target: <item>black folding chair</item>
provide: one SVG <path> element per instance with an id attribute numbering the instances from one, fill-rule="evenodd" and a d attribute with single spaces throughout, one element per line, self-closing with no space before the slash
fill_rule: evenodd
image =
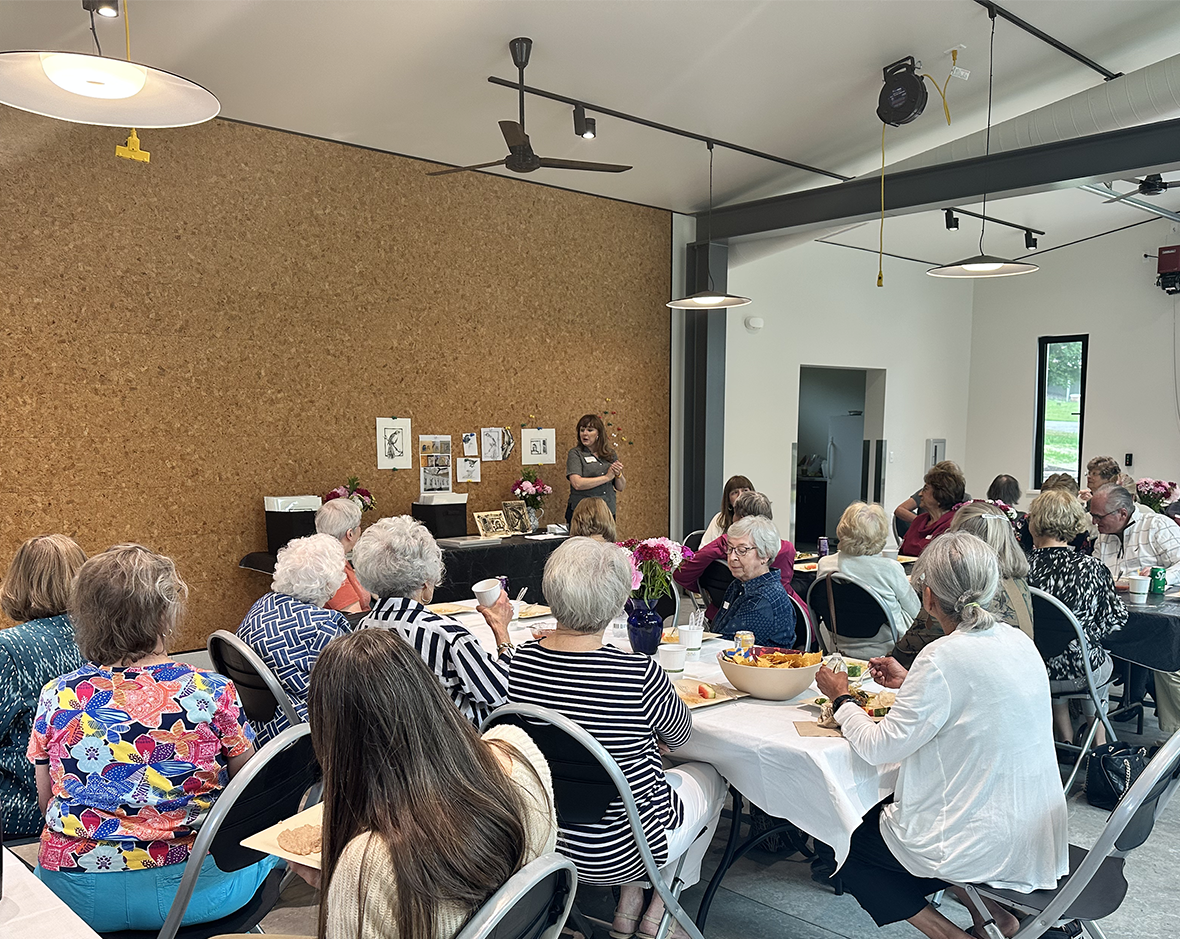
<path id="1" fill-rule="evenodd" d="M 537 858 L 516 872 L 468 921 L 454 939 L 557 939 L 570 913 L 577 887 L 577 870 L 572 861 L 554 852 Z"/>
<path id="2" fill-rule="evenodd" d="M 1119 908 L 1128 891 L 1124 868 L 1125 857 L 1147 840 L 1155 823 L 1180 783 L 1180 733 L 1173 735 L 1156 754 L 1144 771 L 1126 792 L 1110 817 L 1091 850 L 1069 845 L 1069 872 L 1054 888 L 1027 893 L 976 885 L 961 885 L 967 894 L 969 904 L 984 921 L 989 939 L 1003 939 L 982 901 L 985 896 L 1020 913 L 1030 914 L 1012 939 L 1036 939 L 1049 929 L 1077 921 L 1090 939 L 1106 939 L 1095 921 L 1108 916 Z"/>
<path id="3" fill-rule="evenodd" d="M 698 586 L 709 602 L 718 607 L 722 604 L 726 591 L 734 578 L 726 563 L 719 560 L 709 564 L 698 580 Z"/>
<path id="4" fill-rule="evenodd" d="M 498 708 L 482 723 L 481 732 L 501 723 L 516 725 L 528 733 L 547 760 L 552 778 L 559 825 L 596 823 L 602 818 L 613 800 L 621 800 L 648 879 L 665 904 L 665 911 L 655 939 L 665 939 L 673 918 L 694 939 L 703 939 L 699 929 L 679 903 L 683 883 L 678 879 L 685 856 L 677 864 L 671 886 L 667 883 L 655 861 L 645 835 L 637 806 L 628 781 L 611 754 L 591 735 L 575 722 L 555 711 L 530 704 L 510 703 Z M 570 917 L 581 932 L 590 939 L 594 930 L 575 907 Z"/>
<path id="5" fill-rule="evenodd" d="M 1064 787 L 1068 794 L 1084 759 L 1091 749 L 1099 726 L 1104 726 L 1111 742 L 1117 739 L 1106 710 L 1102 705 L 1095 679 L 1090 665 L 1089 646 L 1082 627 L 1073 612 L 1055 597 L 1041 589 L 1030 587 L 1033 610 L 1033 638 L 1039 652 L 1046 662 L 1064 652 L 1070 642 L 1075 640 L 1079 643 L 1084 669 L 1084 687 L 1074 691 L 1053 693 L 1052 697 L 1059 700 L 1090 699 L 1095 710 L 1096 717 L 1090 721 L 1090 726 L 1083 745 L 1078 747 L 1068 742 L 1058 742 L 1057 747 L 1079 754 Z"/>
<path id="6" fill-rule="evenodd" d="M 229 874 L 262 860 L 266 855 L 241 846 L 240 841 L 298 813 L 305 794 L 319 780 L 320 772 L 311 744 L 309 725 L 305 723 L 286 729 L 270 741 L 238 772 L 220 794 L 198 832 L 167 917 L 159 932 L 131 930 L 104 933 L 104 939 L 205 939 L 227 933 L 242 933 L 253 929 L 277 902 L 284 868 L 280 866 L 270 872 L 251 900 L 244 907 L 210 923 L 180 926 L 206 856 L 212 855 L 219 869 Z"/>
<path id="7" fill-rule="evenodd" d="M 655 609 L 665 626 L 679 626 L 680 597 L 677 586 L 673 582 L 671 595 L 662 596 L 657 600 Z"/>
<path id="8" fill-rule="evenodd" d="M 912 523 L 903 521 L 892 515 L 892 530 L 896 541 L 899 548 Z"/>
<path id="9" fill-rule="evenodd" d="M 821 641 L 826 651 L 839 651 L 839 639 L 869 639 L 875 637 L 884 625 L 888 625 L 892 636 L 891 646 L 896 644 L 900 633 L 889 607 L 875 591 L 846 574 L 832 572 L 816 579 L 808 590 L 807 604 L 817 622 Z M 838 615 L 830 608 L 828 592 L 829 580 L 833 605 L 839 607 Z"/>
<path id="10" fill-rule="evenodd" d="M 236 686 L 245 714 L 256 730 L 272 720 L 280 708 L 292 727 L 303 722 L 277 677 L 250 646 L 233 633 L 218 629 L 208 638 L 207 647 L 215 671 L 231 679 Z"/>

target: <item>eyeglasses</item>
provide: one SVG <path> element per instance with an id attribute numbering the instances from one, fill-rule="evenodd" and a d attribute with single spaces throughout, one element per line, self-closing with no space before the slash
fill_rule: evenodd
<path id="1" fill-rule="evenodd" d="M 755 550 L 755 546 L 740 546 L 730 545 L 727 546 L 726 555 L 735 555 L 740 558 L 744 557 L 749 552 Z"/>
<path id="2" fill-rule="evenodd" d="M 1115 514 L 1118 510 L 1114 510 L 1106 513 L 1099 514 L 1092 511 L 1089 512 L 1090 517 L 1095 521 L 1098 521 L 1110 515 Z"/>

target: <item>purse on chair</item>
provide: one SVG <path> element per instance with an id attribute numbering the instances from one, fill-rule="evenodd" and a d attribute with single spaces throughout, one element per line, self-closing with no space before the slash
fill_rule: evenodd
<path id="1" fill-rule="evenodd" d="M 1144 770 L 1158 747 L 1150 749 L 1123 742 L 1116 742 L 1097 746 L 1090 753 L 1087 769 L 1085 792 L 1088 803 L 1092 806 L 1112 812 L 1122 797 Z"/>

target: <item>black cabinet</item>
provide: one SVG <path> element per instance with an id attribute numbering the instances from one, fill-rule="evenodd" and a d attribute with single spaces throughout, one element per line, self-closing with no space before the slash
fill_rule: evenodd
<path id="1" fill-rule="evenodd" d="M 834 533 L 825 532 L 827 505 L 827 483 L 826 479 L 808 478 L 798 478 L 797 483 L 797 494 L 795 528 L 795 544 L 815 544 L 820 536 L 827 535 L 834 537 Z"/>

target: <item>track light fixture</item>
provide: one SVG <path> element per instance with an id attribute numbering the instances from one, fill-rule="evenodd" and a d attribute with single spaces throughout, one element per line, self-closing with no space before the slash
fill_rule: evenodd
<path id="1" fill-rule="evenodd" d="M 1036 238 L 1031 230 L 1025 230 L 1025 244 L 1027 249 L 1031 250 L 1036 249 L 1038 243 Z"/>
<path id="2" fill-rule="evenodd" d="M 119 11 L 118 0 L 82 0 L 82 8 L 89 13 L 96 14 L 110 18 L 114 18 L 119 16 Z"/>
<path id="3" fill-rule="evenodd" d="M 945 209 L 945 226 L 948 231 L 958 230 L 959 226 L 959 219 L 954 214 L 953 209 Z"/>
<path id="4" fill-rule="evenodd" d="M 587 118 L 584 106 L 579 104 L 574 107 L 573 116 L 575 134 L 586 139 L 594 139 L 596 135 L 596 120 L 593 118 Z"/>

